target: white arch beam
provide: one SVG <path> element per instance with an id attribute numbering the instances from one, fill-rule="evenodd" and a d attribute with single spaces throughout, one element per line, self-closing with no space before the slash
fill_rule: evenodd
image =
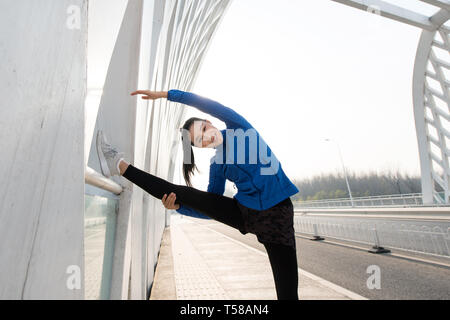
<path id="1" fill-rule="evenodd" d="M 331 0 L 340 3 L 362 10 L 369 12 L 373 12 L 374 9 L 380 10 L 379 12 L 381 16 L 414 26 L 418 27 L 425 30 L 432 31 L 436 30 L 440 26 L 435 24 L 431 21 L 429 17 L 407 9 L 394 5 L 385 1 L 377 0 L 372 0 L 369 5 L 367 1 L 361 0 Z"/>
<path id="2" fill-rule="evenodd" d="M 433 5 L 437 7 L 439 7 L 443 9 L 450 10 L 450 1 L 448 0 L 419 0 L 421 1 L 428 4 Z"/>
<path id="3" fill-rule="evenodd" d="M 385 1 L 375 0 L 368 1 L 358 0 L 332 0 L 349 6 L 370 12 L 374 12 L 388 18 L 401 22 L 420 27 L 423 29 L 416 56 L 413 79 L 413 97 L 415 124 L 418 142 L 421 172 L 422 196 L 424 204 L 443 203 L 450 203 L 450 150 L 448 145 L 450 140 L 450 132 L 447 128 L 450 117 L 450 80 L 447 72 L 450 68 L 450 41 L 449 37 L 450 28 L 444 24 L 450 20 L 450 0 L 420 0 L 423 2 L 441 9 L 429 17 L 420 14 L 391 4 Z M 435 81 L 434 87 L 430 83 L 429 79 Z M 438 55 L 436 49 L 441 50 L 441 54 Z M 440 100 L 441 107 L 437 107 Z"/>
<path id="4" fill-rule="evenodd" d="M 0 94 L 1 98 L 0 117 L 0 147 L 2 154 L 0 161 L 0 243 L 0 299 L 82 299 L 84 278 L 83 230 L 84 194 L 84 100 L 86 93 L 86 57 L 88 4 L 86 0 L 29 1 L 4 0 L 0 2 Z"/>

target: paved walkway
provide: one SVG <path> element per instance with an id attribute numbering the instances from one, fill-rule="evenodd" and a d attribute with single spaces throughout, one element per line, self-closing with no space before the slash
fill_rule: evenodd
<path id="1" fill-rule="evenodd" d="M 251 247 L 241 242 L 226 236 L 208 227 L 208 223 L 197 223 L 196 219 L 173 217 L 171 226 L 165 230 L 162 243 L 150 299 L 155 300 L 276 300 L 276 292 L 269 261 L 266 253 Z M 322 300 L 329 299 L 338 300 L 361 299 L 365 298 L 313 275 L 299 268 L 299 298 L 305 300 Z M 216 224 L 213 220 L 210 224 Z"/>
<path id="2" fill-rule="evenodd" d="M 90 226 L 85 229 L 85 236 L 84 240 L 85 252 L 84 256 L 85 266 L 85 300 L 96 300 L 100 299 L 101 283 L 102 271 L 104 255 L 105 243 L 106 225 L 100 225 Z"/>

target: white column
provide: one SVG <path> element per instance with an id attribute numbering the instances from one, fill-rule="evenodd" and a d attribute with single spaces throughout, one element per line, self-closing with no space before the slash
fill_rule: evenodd
<path id="1" fill-rule="evenodd" d="M 49 0 L 45 1 L 1 0 L 0 5 L 0 57 L 1 61 L 0 94 L 0 148 L 2 152 L 0 163 L 0 174 L 2 182 L 0 186 L 0 299 L 82 299 L 84 295 L 83 281 L 84 175 L 84 103 L 86 89 L 87 0 Z"/>

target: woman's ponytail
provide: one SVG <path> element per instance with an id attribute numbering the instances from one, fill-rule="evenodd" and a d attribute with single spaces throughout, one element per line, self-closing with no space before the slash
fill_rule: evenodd
<path id="1" fill-rule="evenodd" d="M 206 120 L 194 117 L 189 119 L 188 119 L 180 130 L 182 134 L 181 136 L 183 148 L 183 175 L 187 186 L 192 187 L 191 178 L 195 170 L 199 171 L 195 164 L 195 160 L 194 156 L 190 134 L 190 128 L 195 121 L 204 121 Z"/>

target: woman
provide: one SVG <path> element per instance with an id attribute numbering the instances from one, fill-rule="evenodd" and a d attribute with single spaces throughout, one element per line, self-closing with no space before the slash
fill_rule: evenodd
<path id="1" fill-rule="evenodd" d="M 162 201 L 163 205 L 168 209 L 173 209 L 182 214 L 202 218 L 211 218 L 237 229 L 244 234 L 249 232 L 255 234 L 267 251 L 273 273 L 278 299 L 297 300 L 298 276 L 295 237 L 293 223 L 293 205 L 289 197 L 299 192 L 294 184 L 287 178 L 275 156 L 256 130 L 240 115 L 233 110 L 209 99 L 191 93 L 178 90 L 171 90 L 167 92 L 156 92 L 145 90 L 138 90 L 130 95 L 143 95 L 141 99 L 152 100 L 163 98 L 194 107 L 226 123 L 227 129 L 220 131 L 207 120 L 192 118 L 186 121 L 182 129 L 182 139 L 184 155 L 183 172 L 187 186 L 175 185 L 141 170 L 124 161 L 122 154 L 108 144 L 99 131 L 97 138 L 97 147 L 103 173 L 108 176 L 113 175 L 121 175 Z M 209 183 L 207 192 L 192 188 L 190 178 L 196 168 L 192 147 L 216 149 L 216 154 L 211 160 Z M 232 198 L 223 196 L 226 178 L 235 183 L 238 193 Z"/>

